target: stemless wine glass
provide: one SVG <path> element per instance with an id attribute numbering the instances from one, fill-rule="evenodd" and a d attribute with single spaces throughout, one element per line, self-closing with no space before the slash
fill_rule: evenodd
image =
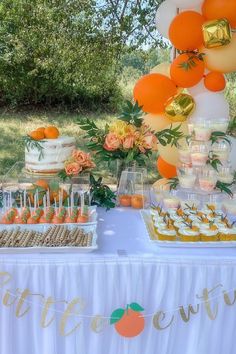
<path id="1" fill-rule="evenodd" d="M 224 183 L 231 184 L 233 182 L 234 178 L 234 174 L 231 166 L 229 165 L 227 166 L 219 166 L 218 169 L 218 179 L 219 181 Z"/>
<path id="2" fill-rule="evenodd" d="M 220 139 L 220 140 L 216 142 L 212 145 L 211 150 L 212 154 L 215 155 L 218 160 L 220 160 L 221 163 L 224 163 L 228 161 L 229 160 L 229 156 L 231 151 L 231 145 L 227 141 Z"/>
<path id="3" fill-rule="evenodd" d="M 191 152 L 189 144 L 187 139 L 186 139 L 179 141 L 177 145 L 179 157 L 180 162 L 184 164 L 191 164 Z"/>
<path id="4" fill-rule="evenodd" d="M 194 188 L 197 176 L 193 168 L 188 166 L 187 166 L 182 165 L 177 167 L 177 173 L 180 187 L 188 189 L 190 189 Z"/>
<path id="5" fill-rule="evenodd" d="M 202 169 L 202 171 L 199 176 L 199 185 L 201 190 L 204 191 L 208 192 L 212 192 L 216 186 L 217 180 L 217 173 L 214 169 L 206 167 L 207 168 Z"/>
<path id="6" fill-rule="evenodd" d="M 209 123 L 203 119 L 199 119 L 197 122 L 193 123 L 193 135 L 195 140 L 200 141 L 209 141 L 212 132 L 211 127 Z"/>
<path id="7" fill-rule="evenodd" d="M 193 141 L 191 143 L 191 157 L 192 165 L 195 166 L 205 166 L 208 159 L 209 149 L 209 144 L 205 142 Z"/>

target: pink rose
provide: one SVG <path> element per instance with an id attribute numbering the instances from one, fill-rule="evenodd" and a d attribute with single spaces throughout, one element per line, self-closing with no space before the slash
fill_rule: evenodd
<path id="1" fill-rule="evenodd" d="M 157 146 L 157 139 L 155 135 L 149 132 L 148 133 L 147 132 L 143 138 L 143 144 L 144 148 L 149 150 L 151 149 L 155 149 Z"/>
<path id="2" fill-rule="evenodd" d="M 135 140 L 134 137 L 135 136 L 129 135 L 123 140 L 123 148 L 125 149 L 129 149 L 133 148 Z"/>
<path id="3" fill-rule="evenodd" d="M 77 175 L 82 171 L 82 166 L 77 162 L 70 162 L 72 163 L 68 163 L 65 167 L 65 171 L 68 176 Z"/>
<path id="4" fill-rule="evenodd" d="M 109 151 L 113 151 L 117 150 L 120 146 L 120 139 L 115 135 L 117 134 L 112 133 L 108 133 L 105 139 L 105 142 L 103 146 L 105 150 Z"/>
<path id="5" fill-rule="evenodd" d="M 84 166 L 84 165 L 88 159 L 88 157 L 86 153 L 80 150 L 75 150 L 72 152 L 72 156 L 77 163 L 83 166 Z"/>

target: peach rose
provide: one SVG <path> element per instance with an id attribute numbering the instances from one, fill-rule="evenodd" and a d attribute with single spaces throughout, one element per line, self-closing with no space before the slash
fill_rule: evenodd
<path id="1" fill-rule="evenodd" d="M 103 146 L 105 150 L 109 151 L 113 151 L 117 150 L 120 146 L 120 139 L 115 135 L 117 134 L 112 133 L 108 133 L 105 139 L 105 142 Z"/>
<path id="2" fill-rule="evenodd" d="M 155 135 L 149 132 L 148 134 L 147 132 L 143 138 L 143 142 L 144 148 L 149 150 L 151 149 L 155 149 L 157 146 L 157 139 Z"/>
<path id="3" fill-rule="evenodd" d="M 70 162 L 72 163 L 68 163 L 65 167 L 65 171 L 68 176 L 77 175 L 82 171 L 82 166 L 77 162 Z"/>
<path id="4" fill-rule="evenodd" d="M 125 149 L 129 149 L 133 148 L 135 140 L 133 135 L 129 135 L 125 137 L 123 141 L 123 148 Z"/>
<path id="5" fill-rule="evenodd" d="M 84 163 L 85 165 L 88 159 L 88 154 L 87 154 L 84 152 L 80 150 L 75 150 L 72 152 L 72 156 L 76 162 L 82 166 L 84 166 Z"/>

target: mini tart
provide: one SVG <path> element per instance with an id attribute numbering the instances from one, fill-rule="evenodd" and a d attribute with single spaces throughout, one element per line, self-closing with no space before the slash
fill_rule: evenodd
<path id="1" fill-rule="evenodd" d="M 179 233 L 180 240 L 183 242 L 196 242 L 200 241 L 200 235 L 199 231 L 193 229 L 187 228 L 182 228 L 184 229 L 180 229 L 178 233 Z"/>
<path id="2" fill-rule="evenodd" d="M 233 228 L 231 229 L 225 226 L 226 227 L 220 227 L 219 230 L 219 237 L 220 241 L 229 241 L 236 240 L 236 233 L 235 228 Z"/>
<path id="3" fill-rule="evenodd" d="M 176 222 L 180 222 L 183 221 L 183 217 L 176 214 L 172 214 L 170 217 L 172 221 Z"/>
<path id="4" fill-rule="evenodd" d="M 219 240 L 219 233 L 218 229 L 216 230 L 211 230 L 210 228 L 206 229 L 208 228 L 202 228 L 201 227 L 200 232 L 201 241 L 206 242 L 215 242 Z"/>
<path id="5" fill-rule="evenodd" d="M 177 234 L 175 230 L 173 229 L 167 229 L 169 228 L 161 229 L 161 228 L 156 230 L 157 234 L 159 240 L 164 241 L 175 241 L 177 236 Z"/>
<path id="6" fill-rule="evenodd" d="M 155 230 L 157 230 L 159 228 L 163 228 L 163 230 L 166 226 L 166 223 L 162 220 L 163 221 L 155 222 L 154 225 Z"/>
<path id="7" fill-rule="evenodd" d="M 183 221 L 183 220 L 179 222 L 176 221 L 174 224 L 174 227 L 177 232 L 178 232 L 179 229 L 182 229 L 186 227 L 186 226 Z"/>

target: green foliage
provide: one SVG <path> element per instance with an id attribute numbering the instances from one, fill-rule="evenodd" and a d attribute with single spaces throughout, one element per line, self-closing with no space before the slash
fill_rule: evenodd
<path id="1" fill-rule="evenodd" d="M 2 0 L 0 8 L 0 79 L 1 103 L 14 105 L 63 104 L 70 106 L 80 105 L 92 108 L 104 104 L 109 105 L 112 99 L 117 96 L 118 88 L 115 75 L 115 60 L 114 51 L 116 46 L 110 33 L 103 28 L 103 20 L 96 10 L 96 3 L 91 0 L 70 1 L 60 0 L 54 2 L 42 0 L 13 0 Z"/>
<path id="2" fill-rule="evenodd" d="M 119 118 L 119 119 L 124 121 L 127 123 L 132 124 L 138 128 L 142 126 L 143 120 L 142 118 L 143 114 L 142 107 L 139 106 L 137 101 L 135 104 L 131 104 L 133 103 L 129 101 L 126 101 L 125 106 L 124 104 L 123 110 Z"/>
<path id="3" fill-rule="evenodd" d="M 230 144 L 231 144 L 231 143 L 226 133 L 217 131 L 214 131 L 211 135 L 211 136 L 210 140 L 212 144 L 218 142 L 219 140 L 223 140 Z"/>
<path id="4" fill-rule="evenodd" d="M 106 185 L 102 183 L 102 177 L 101 177 L 96 180 L 94 176 L 91 173 L 90 178 L 90 192 L 92 196 L 92 205 L 95 205 L 106 208 L 106 210 L 108 210 L 115 207 L 116 197 L 115 193 Z"/>

